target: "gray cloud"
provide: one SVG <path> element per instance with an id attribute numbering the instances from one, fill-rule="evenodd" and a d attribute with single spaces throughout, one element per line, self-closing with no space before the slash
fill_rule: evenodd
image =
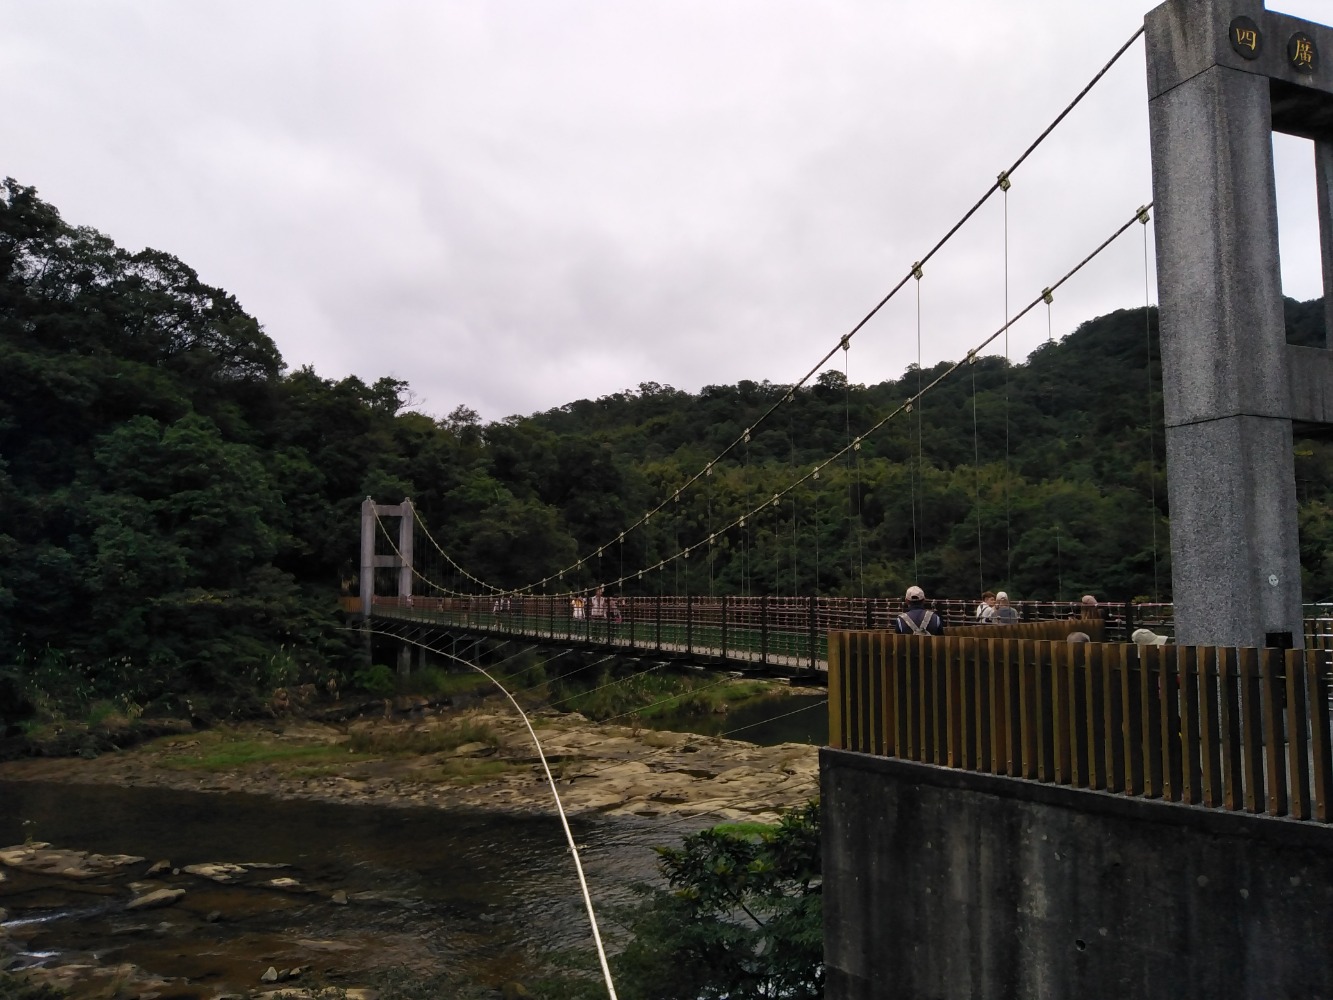
<path id="1" fill-rule="evenodd" d="M 1136 28 L 1150 5 L 948 0 L 928 5 L 686 0 L 275 4 L 1 0 L 0 84 L 6 91 L 4 172 L 39 188 L 72 222 L 94 225 L 133 249 L 146 244 L 176 253 L 258 315 L 292 367 L 311 363 L 323 376 L 404 377 L 436 415 L 466 403 L 491 420 L 653 381 L 690 389 L 749 378 L 788 382 L 803 375 L 958 218 Z M 1141 42 L 1017 174 L 1007 200 L 1010 307 L 1026 302 L 1150 198 Z M 1004 321 L 1005 200 L 994 198 L 930 266 L 920 287 L 922 359 L 957 358 Z M 1320 294 L 1309 145 L 1278 140 L 1286 286 L 1300 298 Z M 1144 301 L 1143 235 L 1136 230 L 1058 296 L 1049 314 L 1056 337 L 1097 313 Z M 917 355 L 917 289 L 912 282 L 857 338 L 847 365 L 854 382 L 896 377 Z M 1048 335 L 1045 307 L 1010 332 L 1010 355 L 1022 357 Z M 1287 2 L 1289 12 L 1319 19 L 1316 0 Z"/>

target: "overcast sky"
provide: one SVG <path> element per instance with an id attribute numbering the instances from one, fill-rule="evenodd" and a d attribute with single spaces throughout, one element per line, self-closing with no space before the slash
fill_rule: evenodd
<path id="1" fill-rule="evenodd" d="M 942 0 L 911 4 L 878 0 L 504 0 L 389 2 L 186 0 L 0 0 L 0 172 L 34 187 L 72 223 L 95 226 L 133 251 L 148 245 L 175 254 L 257 316 L 291 368 L 310 364 L 323 377 L 405 378 L 423 411 L 439 416 L 466 404 L 490 421 L 655 382 L 690 390 L 747 378 L 788 384 L 802 377 L 965 211 L 1142 23 L 1146 0 Z M 1151 198 L 1142 39 L 1014 177 L 1007 199 L 1009 309 L 1025 304 Z M 996 196 L 932 263 L 919 287 L 923 361 L 958 358 L 1005 321 L 1005 199 Z M 1301 299 L 1321 295 L 1310 144 L 1277 140 L 1285 291 Z M 1049 320 L 1057 338 L 1088 317 L 1145 302 L 1143 233 L 1138 226 L 1057 296 Z M 845 364 L 854 383 L 896 378 L 917 357 L 917 288 L 911 284 L 855 339 Z M 1045 307 L 1010 332 L 1010 357 L 1019 361 L 1049 334 Z M 1272 8 L 1328 21 L 1329 0 L 1273 0 Z"/>

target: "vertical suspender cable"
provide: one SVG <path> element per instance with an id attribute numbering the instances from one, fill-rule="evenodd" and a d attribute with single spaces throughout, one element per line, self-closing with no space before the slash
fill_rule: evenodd
<path id="1" fill-rule="evenodd" d="M 848 450 L 845 454 L 845 480 L 847 492 L 847 524 L 848 528 L 847 549 L 849 558 L 848 577 L 848 587 L 850 592 L 855 576 L 855 555 L 859 542 L 859 537 L 853 537 L 853 530 L 859 530 L 859 526 L 854 526 L 852 516 L 853 505 L 851 488 L 852 478 L 851 472 L 852 452 Z M 849 450 L 852 443 L 850 412 L 849 343 L 845 337 L 841 344 L 844 354 L 844 374 L 845 408 L 847 442 Z"/>
<path id="2" fill-rule="evenodd" d="M 970 351 L 968 359 L 971 370 L 972 390 L 972 410 L 974 441 L 974 506 L 976 518 L 978 570 L 978 595 L 985 592 L 983 560 L 982 523 L 982 511 L 980 487 L 980 468 L 976 370 L 977 356 Z"/>
<path id="3" fill-rule="evenodd" d="M 1153 602 L 1160 602 L 1159 585 L 1159 567 L 1157 533 L 1158 514 L 1155 485 L 1156 472 L 1155 453 L 1155 408 L 1153 397 L 1152 356 L 1150 312 L 1149 269 L 1147 227 L 1149 217 L 1146 207 L 1140 210 L 1139 219 L 1143 229 L 1143 256 L 1144 264 L 1146 365 L 1148 380 L 1148 416 L 1150 464 L 1151 530 L 1153 557 Z"/>
<path id="4" fill-rule="evenodd" d="M 1057 567 L 1057 592 L 1056 596 L 1058 601 L 1063 601 L 1065 597 L 1063 589 L 1061 543 L 1061 528 L 1060 519 L 1057 512 L 1054 525 Z M 1048 345 L 1053 343 L 1052 308 L 1053 297 L 1049 288 L 1043 291 L 1043 297 L 1046 307 L 1048 322 Z"/>
<path id="5" fill-rule="evenodd" d="M 1006 531 L 1006 585 L 1012 586 L 1011 492 L 1010 479 L 1010 441 L 1009 356 L 1009 274 L 1008 251 L 1008 222 L 1007 199 L 1010 182 L 1006 173 L 1000 176 L 1000 185 L 1003 193 L 1004 289 L 1004 345 L 1005 349 L 1004 376 L 1005 469 L 1005 482 L 1004 486 Z"/>
<path id="6" fill-rule="evenodd" d="M 792 591 L 793 597 L 799 596 L 798 563 L 798 506 L 796 492 L 792 493 L 792 549 Z M 796 457 L 794 423 L 794 415 L 790 415 L 789 429 L 791 476 L 795 479 L 796 465 Z"/>
<path id="7" fill-rule="evenodd" d="M 920 544 L 917 512 L 918 492 L 923 495 L 919 498 L 924 502 L 924 489 L 920 481 L 922 470 L 922 403 L 921 396 L 923 383 L 921 339 L 921 304 L 920 285 L 922 272 L 919 264 L 914 266 L 913 274 L 916 279 L 916 331 L 917 353 L 917 393 L 913 403 L 916 413 L 917 449 L 915 469 L 912 478 L 911 500 L 912 510 L 913 566 L 913 584 L 919 583 L 919 554 Z"/>

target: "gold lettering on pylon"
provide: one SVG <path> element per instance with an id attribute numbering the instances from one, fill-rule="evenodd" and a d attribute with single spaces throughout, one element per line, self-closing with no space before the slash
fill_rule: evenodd
<path id="1" fill-rule="evenodd" d="M 1296 38 L 1291 58 L 1292 64 L 1297 67 L 1313 67 L 1314 53 L 1312 42 L 1307 38 Z"/>
<path id="2" fill-rule="evenodd" d="M 1257 30 L 1249 28 L 1237 27 L 1232 30 L 1234 30 L 1236 45 L 1247 48 L 1252 51 L 1257 50 L 1258 40 L 1258 34 Z"/>

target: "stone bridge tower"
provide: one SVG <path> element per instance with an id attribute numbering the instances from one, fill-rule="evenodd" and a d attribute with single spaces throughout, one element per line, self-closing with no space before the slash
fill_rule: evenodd
<path id="1" fill-rule="evenodd" d="M 1333 29 L 1267 10 L 1261 0 L 1170 0 L 1146 16 L 1146 37 L 1174 598 L 1179 643 L 1242 646 L 1300 646 L 1303 632 L 1292 426 L 1333 425 L 1333 356 L 1329 351 L 1286 344 L 1278 250 L 1278 227 L 1271 135 L 1275 131 L 1312 139 L 1315 150 L 1327 327 L 1333 333 Z"/>

